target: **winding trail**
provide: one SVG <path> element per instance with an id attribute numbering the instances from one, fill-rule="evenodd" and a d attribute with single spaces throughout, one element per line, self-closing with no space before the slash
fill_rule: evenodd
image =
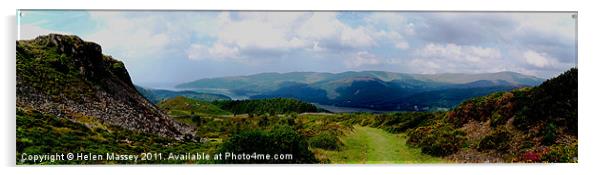
<path id="1" fill-rule="evenodd" d="M 422 154 L 418 148 L 412 148 L 405 144 L 407 139 L 406 134 L 392 134 L 380 129 L 360 126 L 355 126 L 353 131 L 341 138 L 344 145 L 342 149 L 338 151 L 323 151 L 332 163 L 370 164 L 371 163 L 377 164 L 396 163 L 435 163 L 444 162 L 443 159 Z"/>

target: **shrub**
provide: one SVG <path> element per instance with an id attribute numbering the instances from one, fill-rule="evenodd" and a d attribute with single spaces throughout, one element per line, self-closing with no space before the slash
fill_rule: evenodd
<path id="1" fill-rule="evenodd" d="M 421 127 L 417 128 L 410 131 L 408 135 L 409 137 L 407 141 L 408 145 L 420 147 L 422 152 L 434 156 L 445 156 L 450 155 L 458 151 L 461 146 L 466 142 L 465 133 L 464 133 L 449 126 L 435 126 Z"/>
<path id="2" fill-rule="evenodd" d="M 219 150 L 220 153 L 233 152 L 231 153 L 242 154 L 242 153 L 251 154 L 255 153 L 262 154 L 293 154 L 293 160 L 231 160 L 225 159 L 217 162 L 228 163 L 312 163 L 316 162 L 314 155 L 309 151 L 307 142 L 304 137 L 295 131 L 291 126 L 283 125 L 277 125 L 270 130 L 252 130 L 242 131 L 232 136 L 222 144 Z"/>
<path id="3" fill-rule="evenodd" d="M 527 162 L 539 162 L 541 158 L 541 157 L 537 152 L 533 151 L 525 151 L 527 152 L 523 153 L 522 159 Z"/>
<path id="4" fill-rule="evenodd" d="M 511 135 L 508 131 L 504 130 L 496 130 L 495 132 L 490 135 L 486 136 L 479 142 L 477 150 L 481 151 L 488 150 L 496 150 L 500 152 L 506 152 L 509 147 L 509 143 L 511 139 Z"/>
<path id="5" fill-rule="evenodd" d="M 200 126 L 203 122 L 202 118 L 200 116 L 196 115 L 195 116 L 194 114 L 190 116 L 191 119 L 194 124 L 196 124 L 196 126 Z"/>
<path id="6" fill-rule="evenodd" d="M 496 112 L 497 113 L 494 113 L 491 117 L 491 119 L 490 126 L 494 128 L 498 126 L 503 125 L 507 122 L 509 118 L 502 115 Z"/>
<path id="7" fill-rule="evenodd" d="M 337 150 L 339 147 L 339 143 L 340 143 L 337 137 L 333 134 L 329 132 L 323 132 L 325 133 L 321 133 L 309 139 L 309 144 L 311 147 L 324 149 L 329 150 Z"/>
<path id="8" fill-rule="evenodd" d="M 542 133 L 543 137 L 542 142 L 544 145 L 551 145 L 555 143 L 556 139 L 556 129 L 557 129 L 556 125 L 552 123 L 548 123 L 544 129 L 543 129 Z"/>
<path id="9" fill-rule="evenodd" d="M 566 163 L 571 162 L 576 163 L 577 161 L 577 146 L 575 145 L 570 146 L 564 145 L 557 145 L 549 148 L 549 149 L 542 157 L 542 161 L 547 162 L 562 163 Z"/>

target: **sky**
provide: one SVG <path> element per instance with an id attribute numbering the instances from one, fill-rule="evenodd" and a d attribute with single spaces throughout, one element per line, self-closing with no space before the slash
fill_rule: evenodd
<path id="1" fill-rule="evenodd" d="M 543 78 L 551 78 L 577 65 L 576 40 L 576 13 L 570 12 L 539 13 L 515 12 L 442 12 L 324 11 L 129 11 L 23 10 L 18 13 L 19 39 L 30 39 L 50 33 L 71 34 L 101 45 L 104 53 L 124 62 L 135 84 L 154 86 L 161 84 L 175 84 L 203 78 L 244 75 L 267 72 L 293 72 L 297 71 L 334 72 L 373 70 L 406 73 L 431 74 L 438 73 L 481 73 L 511 71 Z"/>

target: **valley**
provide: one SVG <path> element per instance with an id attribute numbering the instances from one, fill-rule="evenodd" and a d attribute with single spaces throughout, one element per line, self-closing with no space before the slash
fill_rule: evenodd
<path id="1" fill-rule="evenodd" d="M 376 71 L 329 73 L 308 72 L 268 73 L 244 76 L 204 79 L 178 85 L 184 91 L 155 89 L 134 85 L 123 62 L 102 54 L 100 46 L 75 36 L 52 34 L 29 40 L 17 41 L 16 164 L 203 164 L 226 163 L 244 164 L 269 163 L 294 164 L 323 163 L 347 164 L 519 162 L 526 163 L 557 162 L 577 162 L 577 118 L 577 68 L 572 68 L 558 76 L 547 80 L 511 72 L 472 74 L 410 74 Z M 159 159 L 140 162 L 100 160 L 29 162 L 20 158 L 24 155 L 57 153 L 82 152 L 93 154 L 132 154 L 159 153 L 163 155 L 197 153 L 212 155 L 229 152 L 235 153 L 290 154 L 293 159 L 243 160 L 214 159 L 210 160 L 173 160 Z M 226 90 L 236 95 L 221 94 L 217 91 L 203 92 L 198 89 L 215 89 Z"/>

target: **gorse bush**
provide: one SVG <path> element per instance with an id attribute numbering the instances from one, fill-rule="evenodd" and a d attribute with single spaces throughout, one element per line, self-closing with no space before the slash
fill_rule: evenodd
<path id="1" fill-rule="evenodd" d="M 446 156 L 457 152 L 466 141 L 465 133 L 455 129 L 448 125 L 433 125 L 431 126 L 421 127 L 411 130 L 408 135 L 409 137 L 407 143 L 412 146 L 420 147 L 423 153 L 435 156 Z"/>
<path id="2" fill-rule="evenodd" d="M 510 132 L 507 131 L 502 129 L 499 129 L 495 131 L 490 135 L 485 136 L 479 143 L 477 149 L 480 151 L 491 150 L 495 150 L 499 152 L 505 152 L 509 148 L 511 140 L 511 136 Z"/>
<path id="3" fill-rule="evenodd" d="M 255 153 L 262 154 L 293 154 L 293 160 L 236 160 L 226 159 L 217 161 L 223 163 L 314 163 L 317 161 L 312 153 L 309 151 L 307 142 L 305 138 L 294 130 L 291 126 L 285 125 L 277 125 L 269 130 L 250 130 L 242 131 L 232 136 L 221 145 L 218 152 L 223 153 L 229 152 L 237 154 L 251 154 Z"/>

